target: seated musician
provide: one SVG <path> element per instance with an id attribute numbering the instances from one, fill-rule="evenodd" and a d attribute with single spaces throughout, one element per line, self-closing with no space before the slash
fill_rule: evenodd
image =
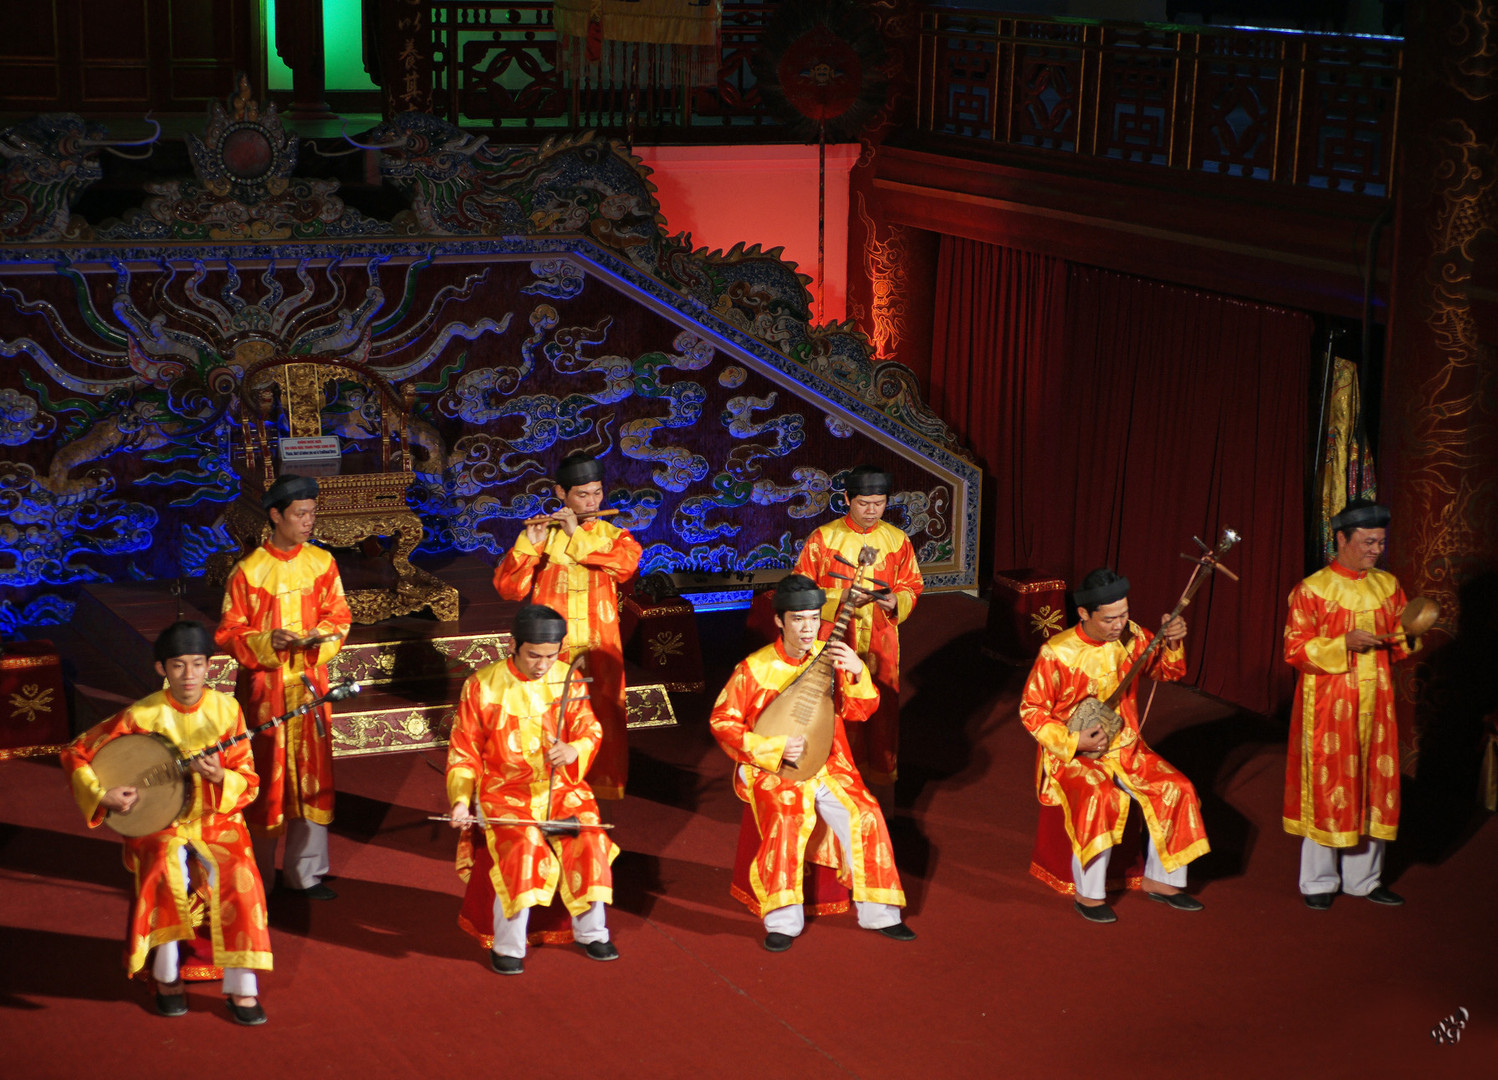
<path id="1" fill-rule="evenodd" d="M 623 653 L 618 618 L 618 586 L 634 576 L 643 550 L 632 534 L 598 517 L 604 494 L 602 462 L 582 452 L 566 456 L 559 465 L 553 491 L 562 504 L 548 522 L 529 523 L 497 568 L 492 582 L 502 599 L 534 602 L 552 607 L 566 618 L 569 627 L 565 644 L 570 655 L 586 650 L 593 709 L 604 735 L 590 778 L 598 798 L 622 800 L 627 779 L 626 694 Z"/>
<path id="2" fill-rule="evenodd" d="M 1069 717 L 1084 698 L 1107 699 L 1148 646 L 1154 635 L 1129 619 L 1128 580 L 1105 568 L 1090 572 L 1073 595 L 1081 623 L 1050 638 L 1041 649 L 1024 688 L 1019 711 L 1022 722 L 1039 743 L 1037 782 L 1041 804 L 1061 807 L 1071 848 L 1077 912 L 1093 923 L 1115 923 L 1116 915 L 1106 904 L 1105 882 L 1111 849 L 1122 837 L 1131 799 L 1139 804 L 1148 836 L 1143 890 L 1150 898 L 1182 911 L 1201 910 L 1201 903 L 1184 892 L 1187 864 L 1209 850 L 1194 785 L 1145 745 L 1140 733 L 1136 682 L 1130 685 L 1116 708 L 1123 725 L 1111 742 L 1099 724 L 1079 732 L 1068 731 Z M 1161 627 L 1163 642 L 1142 673 L 1157 681 L 1177 681 L 1185 674 L 1185 621 L 1178 616 Z"/>
<path id="3" fill-rule="evenodd" d="M 751 806 L 760 841 L 750 874 L 757 910 L 767 932 L 763 947 L 772 952 L 786 951 L 804 928 L 804 865 L 806 860 L 837 869 L 840 881 L 851 889 L 860 926 L 904 942 L 917 936 L 901 919 L 905 899 L 894 863 L 885 817 L 852 762 L 843 723 L 864 721 L 877 710 L 879 696 L 863 662 L 845 641 L 822 643 L 818 639 L 825 593 L 803 574 L 784 577 L 775 590 L 775 623 L 781 638 L 738 664 L 712 710 L 710 722 L 716 740 L 735 763 L 734 791 Z M 783 764 L 795 764 L 806 751 L 806 737 L 757 735 L 755 725 L 763 712 L 824 648 L 832 653 L 837 674 L 834 698 L 836 723 L 830 757 L 815 775 L 803 781 L 777 775 Z"/>
<path id="4" fill-rule="evenodd" d="M 563 669 L 555 666 L 567 632 L 567 621 L 549 606 L 526 604 L 517 613 L 512 628 L 514 654 L 475 673 L 464 684 L 450 740 L 446 782 L 453 826 L 480 825 L 492 868 L 486 877 L 476 873 L 467 877 L 469 893 L 492 889 L 493 930 L 489 964 L 497 974 L 522 974 L 530 909 L 559 895 L 571 917 L 572 936 L 591 960 L 610 961 L 619 958 L 606 924 L 605 905 L 612 902 L 611 863 L 619 852 L 603 829 L 581 827 L 574 835 L 544 835 L 538 826 L 505 822 L 537 822 L 574 818 L 582 825 L 599 825 L 598 807 L 585 777 L 598 752 L 602 730 L 585 696 L 586 684 L 578 682 L 562 716 Z M 460 875 L 470 865 L 460 845 Z M 482 940 L 485 934 L 464 926 Z"/>
<path id="5" fill-rule="evenodd" d="M 158 832 L 124 839 L 124 862 L 135 875 L 136 892 L 128 926 L 125 966 L 131 976 L 143 969 L 151 952 L 151 971 L 156 984 L 155 1008 L 163 1016 L 180 1016 L 189 1011 L 179 968 L 178 943 L 195 938 L 195 917 L 209 924 L 215 965 L 223 968 L 223 988 L 232 1020 L 245 1026 L 265 1023 L 255 972 L 273 968 L 264 896 L 242 810 L 255 796 L 259 785 L 247 740 L 219 753 L 192 761 L 184 779 L 189 794 L 179 818 Z M 169 626 L 154 643 L 155 670 L 166 679 L 166 686 L 82 734 L 61 755 L 75 798 L 92 828 L 104 822 L 106 810 L 127 816 L 140 800 L 139 788 L 127 783 L 103 790 L 91 764 L 103 746 L 125 735 L 162 735 L 186 756 L 246 730 L 236 700 L 206 687 L 207 658 L 215 649 L 209 632 L 197 622 L 181 621 Z"/>

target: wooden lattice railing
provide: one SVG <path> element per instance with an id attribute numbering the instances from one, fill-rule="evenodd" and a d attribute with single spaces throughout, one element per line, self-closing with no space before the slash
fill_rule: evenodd
<path id="1" fill-rule="evenodd" d="M 988 12 L 929 7 L 922 13 L 917 127 L 924 134 L 984 142 L 992 146 L 1138 163 L 1200 173 L 1225 175 L 1377 197 L 1388 197 L 1400 94 L 1402 42 L 1388 38 L 1016 17 Z"/>

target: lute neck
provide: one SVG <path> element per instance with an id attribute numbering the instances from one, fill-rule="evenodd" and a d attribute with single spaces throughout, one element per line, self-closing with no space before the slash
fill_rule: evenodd
<path id="1" fill-rule="evenodd" d="M 1115 690 L 1104 703 L 1109 709 L 1116 709 L 1128 689 L 1143 670 L 1149 659 L 1164 641 L 1163 635 L 1157 632 L 1135 662 L 1126 673 Z M 1165 624 L 1170 623 L 1188 606 L 1197 591 L 1210 575 L 1198 573 L 1194 575 L 1178 602 L 1165 620 Z"/>

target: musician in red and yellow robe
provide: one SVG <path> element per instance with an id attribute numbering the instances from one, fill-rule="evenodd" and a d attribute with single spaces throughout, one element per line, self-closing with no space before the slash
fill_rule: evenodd
<path id="1" fill-rule="evenodd" d="M 568 660 L 580 650 L 586 652 L 593 710 L 602 727 L 603 742 L 589 779 L 598 798 L 622 800 L 627 779 L 626 694 L 617 587 L 635 574 L 643 549 L 630 533 L 596 517 L 579 522 L 578 515 L 597 513 L 604 495 L 602 463 L 580 452 L 565 457 L 559 467 L 554 492 L 563 504 L 547 524 L 528 525 L 496 569 L 493 585 L 504 600 L 534 601 L 564 614 L 569 627 L 563 657 Z"/>
<path id="2" fill-rule="evenodd" d="M 863 599 L 852 620 L 850 641 L 870 672 L 880 696 L 877 713 L 849 733 L 856 759 L 873 785 L 889 785 L 896 779 L 898 768 L 900 669 L 898 626 L 909 617 L 923 589 L 923 580 L 909 538 L 897 527 L 881 520 L 887 505 L 892 477 L 874 466 L 860 465 L 849 471 L 844 484 L 850 510 L 844 518 L 817 528 L 805 541 L 794 570 L 812 579 L 827 595 L 822 624 L 824 638 L 830 631 L 847 583 L 835 576 L 851 577 L 863 546 L 873 546 L 879 554 L 867 573 L 888 584 L 890 592 Z"/>
<path id="3" fill-rule="evenodd" d="M 576 835 L 544 835 L 539 827 L 486 823 L 575 819 L 582 825 L 599 825 L 598 807 L 585 777 L 596 758 L 602 735 L 580 680 L 572 688 L 564 715 L 558 720 L 565 680 L 562 666 L 555 665 L 569 626 L 559 613 L 542 605 L 524 605 L 513 622 L 514 652 L 508 659 L 484 667 L 465 681 L 450 739 L 446 787 L 455 828 L 482 824 L 488 875 L 476 874 L 470 833 L 460 842 L 458 869 L 468 886 L 465 911 L 477 911 L 474 893 L 492 899 L 492 930 L 460 917 L 461 927 L 491 948 L 490 966 L 501 975 L 522 973 L 530 909 L 559 896 L 571 916 L 572 937 L 590 958 L 604 962 L 619 957 L 606 925 L 605 906 L 612 901 L 611 863 L 619 852 L 604 829 L 579 828 Z"/>
<path id="4" fill-rule="evenodd" d="M 175 1016 L 187 1013 L 177 942 L 194 940 L 199 923 L 207 923 L 215 965 L 223 968 L 223 988 L 233 1020 L 248 1026 L 265 1022 L 254 971 L 273 968 L 263 889 L 241 810 L 256 796 L 258 780 L 247 744 L 243 740 L 222 751 L 193 761 L 184 776 L 188 798 L 179 817 L 161 831 L 124 839 L 124 865 L 135 877 L 135 896 L 129 920 L 125 964 L 129 976 L 142 970 L 153 950 L 152 971 L 157 985 L 156 1006 L 161 1015 Z M 212 638 L 199 623 L 183 621 L 166 628 L 155 644 L 156 668 L 168 685 L 80 735 L 61 755 L 73 793 L 91 828 L 103 824 L 107 811 L 127 816 L 139 800 L 139 789 L 131 783 L 104 789 L 91 764 L 102 747 L 125 735 L 162 736 L 185 757 L 246 731 L 242 714 L 234 699 L 206 687 L 207 657 L 213 650 Z"/>
<path id="5" fill-rule="evenodd" d="M 1385 844 L 1396 838 L 1400 809 L 1399 750 L 1390 664 L 1411 654 L 1399 622 L 1407 599 L 1394 576 L 1375 567 L 1385 548 L 1389 511 L 1360 499 L 1331 520 L 1338 553 L 1329 565 L 1301 582 L 1290 595 L 1284 658 L 1301 674 L 1294 702 L 1288 747 L 1283 826 L 1287 833 L 1303 837 L 1299 886 L 1306 905 L 1319 911 L 1330 906 L 1337 891 L 1396 907 L 1404 900 L 1380 883 Z"/>
<path id="6" fill-rule="evenodd" d="M 1193 784 L 1146 745 L 1140 733 L 1136 683 L 1131 684 L 1116 708 L 1123 726 L 1110 743 L 1099 725 L 1080 732 L 1067 731 L 1067 722 L 1083 698 L 1107 699 L 1150 645 L 1154 635 L 1129 619 L 1128 580 L 1105 568 L 1090 572 L 1074 595 L 1081 623 L 1050 638 L 1042 647 L 1026 683 L 1019 708 L 1020 719 L 1038 742 L 1037 791 L 1041 804 L 1061 807 L 1073 852 L 1072 867 L 1079 914 L 1093 922 L 1114 922 L 1117 918 L 1106 904 L 1105 880 L 1111 848 L 1121 840 L 1131 800 L 1139 805 L 1148 837 L 1143 891 L 1152 898 L 1179 910 L 1201 910 L 1201 903 L 1184 892 L 1187 864 L 1210 850 Z M 1162 626 L 1163 643 L 1142 672 L 1157 682 L 1178 680 L 1185 674 L 1185 620 L 1177 617 Z"/>
<path id="7" fill-rule="evenodd" d="M 916 937 L 901 919 L 905 899 L 896 870 L 885 817 L 854 766 L 847 741 L 844 722 L 865 722 L 877 707 L 879 695 L 856 652 L 844 640 L 823 644 L 818 639 L 825 593 L 804 575 L 792 574 L 781 580 L 775 591 L 776 623 L 782 637 L 738 664 L 715 704 L 709 720 L 716 740 L 735 763 L 734 790 L 751 808 L 760 841 L 749 876 L 756 901 L 751 906 L 766 928 L 765 948 L 776 953 L 788 949 L 804 927 L 804 865 L 807 860 L 836 869 L 841 883 L 851 889 L 860 925 L 898 941 Z M 805 736 L 765 736 L 753 730 L 761 714 L 825 649 L 832 651 L 836 671 L 834 744 L 825 766 L 802 781 L 777 775 L 783 765 L 794 765 L 806 750 Z"/>
<path id="8" fill-rule="evenodd" d="M 270 538 L 236 565 L 227 584 L 216 642 L 239 663 L 236 693 L 251 726 L 262 724 L 310 700 L 303 676 L 311 682 L 314 696 L 328 691 L 327 664 L 341 648 L 352 621 L 336 563 L 329 552 L 308 543 L 315 527 L 317 483 L 310 478 L 283 474 L 262 498 L 272 526 Z M 329 873 L 328 828 L 335 812 L 330 708 L 325 705 L 252 740 L 256 767 L 262 778 L 260 796 L 245 813 L 255 835 L 256 856 L 264 880 L 273 883 L 277 840 L 286 835 L 281 885 L 315 899 L 333 899 L 337 894 L 321 880 Z"/>

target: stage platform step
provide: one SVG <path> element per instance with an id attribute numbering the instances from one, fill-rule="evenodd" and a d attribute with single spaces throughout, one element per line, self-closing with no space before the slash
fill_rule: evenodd
<path id="1" fill-rule="evenodd" d="M 333 679 L 354 678 L 366 689 L 357 697 L 333 704 L 334 755 L 349 756 L 445 746 L 463 680 L 474 670 L 508 655 L 512 642 L 508 629 L 519 604 L 500 600 L 492 587 L 492 569 L 475 557 L 422 561 L 420 565 L 460 590 L 459 619 L 442 623 L 428 615 L 406 615 L 370 625 L 354 625 L 345 646 L 329 666 Z M 83 697 L 75 724 L 81 729 L 160 686 L 153 669 L 152 644 L 161 631 L 179 618 L 195 619 L 213 628 L 218 622 L 223 593 L 200 579 L 189 579 L 177 593 L 175 583 L 163 581 L 98 584 L 85 587 L 72 623 L 57 636 L 59 649 L 75 674 L 75 700 Z M 634 665 L 626 663 L 627 703 L 630 729 L 675 725 L 675 714 L 665 686 Z M 209 684 L 226 693 L 233 693 L 237 665 L 223 654 L 210 659 Z"/>

